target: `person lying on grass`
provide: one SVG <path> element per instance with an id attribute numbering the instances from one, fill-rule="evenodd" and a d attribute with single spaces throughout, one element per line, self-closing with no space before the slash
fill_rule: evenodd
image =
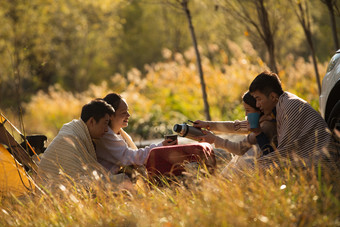
<path id="1" fill-rule="evenodd" d="M 130 115 L 127 102 L 118 94 L 114 93 L 110 93 L 103 99 L 108 103 L 116 110 L 114 114 L 110 116 L 110 121 L 108 130 L 103 137 L 100 138 L 97 142 L 97 147 L 96 152 L 99 163 L 103 165 L 106 169 L 112 173 L 118 173 L 122 167 L 133 165 L 140 166 L 145 164 L 147 158 L 152 148 L 160 146 L 164 146 L 173 145 L 177 144 L 177 140 L 173 141 L 170 139 L 165 140 L 158 144 L 152 144 L 143 148 L 138 149 L 131 138 L 123 129 L 128 126 L 128 123 Z"/>
<path id="2" fill-rule="evenodd" d="M 101 174 L 106 172 L 98 162 L 96 157 L 94 139 L 98 139 L 104 135 L 108 130 L 108 124 L 110 117 L 114 114 L 114 110 L 111 105 L 102 100 L 94 100 L 83 106 L 80 119 L 64 124 L 57 135 L 45 151 L 38 166 L 38 182 L 47 187 L 54 187 L 67 182 L 85 184 L 83 185 L 89 184 L 92 179 L 101 175 Z M 112 176 L 111 180 L 118 183 L 123 181 L 126 178 L 118 176 Z"/>

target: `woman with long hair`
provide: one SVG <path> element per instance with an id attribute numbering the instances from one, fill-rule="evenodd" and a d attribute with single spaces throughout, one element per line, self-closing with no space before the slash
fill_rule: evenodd
<path id="1" fill-rule="evenodd" d="M 108 132 L 101 138 L 97 141 L 96 146 L 96 150 L 98 162 L 100 163 L 108 170 L 112 173 L 118 173 L 121 167 L 133 165 L 140 166 L 145 164 L 147 158 L 152 148 L 162 146 L 175 145 L 177 142 L 177 140 L 174 141 L 170 139 L 167 139 L 158 144 L 152 144 L 143 148 L 138 149 L 132 139 L 123 129 L 128 126 L 129 116 L 130 118 L 129 108 L 126 100 L 122 98 L 119 94 L 114 93 L 110 93 L 103 99 L 115 109 L 115 113 L 111 116 L 109 126 Z"/>

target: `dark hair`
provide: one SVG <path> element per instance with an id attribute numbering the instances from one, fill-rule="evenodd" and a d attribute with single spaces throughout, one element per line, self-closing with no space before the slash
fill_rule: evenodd
<path id="1" fill-rule="evenodd" d="M 106 95 L 103 100 L 107 102 L 109 104 L 116 110 L 117 110 L 122 99 L 122 98 L 119 94 L 115 93 L 111 93 L 107 95 Z"/>
<path id="2" fill-rule="evenodd" d="M 104 100 L 100 99 L 95 99 L 90 102 L 82 107 L 81 115 L 81 119 L 85 122 L 86 122 L 92 117 L 94 118 L 96 122 L 97 122 L 107 114 L 112 115 L 116 112 L 115 111 L 112 107 L 112 106 L 105 102 Z"/>
<path id="3" fill-rule="evenodd" d="M 252 93 L 253 92 L 258 91 L 266 95 L 267 97 L 272 91 L 280 96 L 283 92 L 280 79 L 279 78 L 277 74 L 268 71 L 264 71 L 255 78 L 252 82 L 249 87 L 249 91 Z"/>
<path id="4" fill-rule="evenodd" d="M 249 105 L 253 108 L 259 111 L 261 110 L 256 106 L 256 99 L 251 95 L 249 91 L 247 91 L 242 97 L 243 102 L 244 102 Z"/>

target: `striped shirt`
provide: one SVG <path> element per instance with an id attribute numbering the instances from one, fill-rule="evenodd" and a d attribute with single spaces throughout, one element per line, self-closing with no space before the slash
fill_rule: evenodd
<path id="1" fill-rule="evenodd" d="M 330 152 L 334 151 L 332 148 L 332 137 L 326 123 L 319 113 L 312 108 L 307 102 L 296 96 L 288 92 L 284 92 L 279 98 L 276 108 L 277 113 L 276 117 L 277 125 L 277 133 L 278 145 L 275 151 L 257 159 L 257 163 L 260 170 L 265 170 L 271 167 L 277 167 L 281 168 L 285 166 L 289 163 L 294 167 L 304 167 L 311 168 L 312 166 L 316 167 L 320 162 L 324 164 L 329 161 L 334 157 Z"/>

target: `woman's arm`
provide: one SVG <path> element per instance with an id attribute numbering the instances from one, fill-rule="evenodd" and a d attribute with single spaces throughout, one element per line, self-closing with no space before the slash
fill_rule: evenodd
<path id="1" fill-rule="evenodd" d="M 211 144 L 214 143 L 215 147 L 224 149 L 231 153 L 238 155 L 242 155 L 247 152 L 247 150 L 253 146 L 249 143 L 247 138 L 245 138 L 241 141 L 237 142 L 230 141 L 230 140 L 219 137 L 208 131 L 203 131 L 205 135 L 206 136 L 203 136 L 197 137 L 197 140 L 201 142 L 207 142 Z"/>
<path id="2" fill-rule="evenodd" d="M 202 121 L 198 120 L 196 121 L 195 121 L 193 126 L 196 127 L 208 129 L 208 130 L 216 132 L 233 133 L 248 133 L 248 130 L 247 121 L 237 121 L 239 120 L 233 121 Z"/>
<path id="3" fill-rule="evenodd" d="M 142 165 L 145 163 L 151 149 L 158 146 L 161 146 L 161 144 L 152 144 L 144 148 L 134 149 L 128 147 L 124 140 L 115 135 L 115 136 L 108 134 L 101 138 L 97 145 L 97 153 L 98 161 L 102 164 L 108 169 L 113 169 L 111 168 L 119 166 L 136 165 Z"/>
<path id="4" fill-rule="evenodd" d="M 215 144 L 216 148 L 221 148 L 227 150 L 227 151 L 236 155 L 242 156 L 243 155 L 250 149 L 252 145 L 249 143 L 247 138 L 245 138 L 241 141 L 237 142 L 230 141 L 230 140 L 217 137 L 215 141 Z"/>

